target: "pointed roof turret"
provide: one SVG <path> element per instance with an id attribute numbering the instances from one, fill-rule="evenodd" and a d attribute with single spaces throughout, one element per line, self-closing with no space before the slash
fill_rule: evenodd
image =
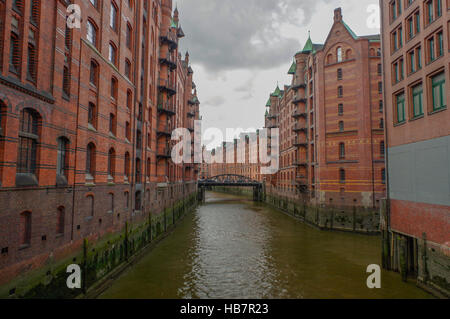
<path id="1" fill-rule="evenodd" d="M 281 91 L 278 84 L 277 85 L 277 86 L 275 90 L 272 94 L 273 97 L 280 97 Z"/>
<path id="2" fill-rule="evenodd" d="M 312 52 L 314 48 L 313 47 L 313 43 L 311 39 L 310 32 L 309 30 L 308 32 L 308 39 L 302 51 L 302 53 L 307 53 Z"/>
<path id="3" fill-rule="evenodd" d="M 269 98 L 266 104 L 266 107 L 270 107 L 271 106 L 271 102 L 270 98 Z"/>
<path id="4" fill-rule="evenodd" d="M 294 60 L 288 72 L 288 74 L 293 75 L 296 73 L 296 61 Z"/>

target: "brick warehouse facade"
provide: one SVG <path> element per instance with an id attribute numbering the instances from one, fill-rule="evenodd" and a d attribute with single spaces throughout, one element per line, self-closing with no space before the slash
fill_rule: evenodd
<path id="1" fill-rule="evenodd" d="M 288 73 L 293 76 L 292 83 L 280 90 L 278 86 L 267 101 L 266 128 L 280 128 L 280 171 L 271 178 L 270 186 L 273 192 L 314 205 L 323 205 L 333 207 L 352 207 L 377 208 L 385 194 L 384 141 L 382 104 L 380 40 L 379 36 L 357 36 L 342 19 L 341 9 L 336 9 L 334 15 L 334 23 L 324 44 L 314 44 L 309 38 L 303 50 L 297 53 Z"/>
<path id="2" fill-rule="evenodd" d="M 82 247 L 84 238 L 95 241 L 120 231 L 127 225 L 138 224 L 160 214 L 166 208 L 196 192 L 196 182 L 199 168 L 193 164 L 173 165 L 169 155 L 173 146 L 169 136 L 175 127 L 187 127 L 193 135 L 194 120 L 199 119 L 199 104 L 187 53 L 184 60 L 178 50 L 178 41 L 185 35 L 179 25 L 177 9 L 172 15 L 172 0 L 152 1 L 91 0 L 87 1 L 10 1 L 0 0 L 0 289 L 15 279 L 42 268 L 51 262 L 66 258 Z M 66 24 L 67 6 L 72 3 L 81 7 L 81 28 L 70 29 Z"/>
<path id="3" fill-rule="evenodd" d="M 395 271 L 400 271 L 404 278 L 411 276 L 449 296 L 450 292 L 450 150 L 450 114 L 447 103 L 450 99 L 450 0 L 424 0 L 406 1 L 395 1 L 381 1 L 382 17 L 383 59 L 386 112 L 388 187 L 387 214 L 383 216 L 384 266 Z"/>

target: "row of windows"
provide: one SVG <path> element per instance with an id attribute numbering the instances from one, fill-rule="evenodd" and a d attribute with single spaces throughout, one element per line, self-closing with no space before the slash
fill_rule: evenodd
<path id="1" fill-rule="evenodd" d="M 343 184 L 346 183 L 346 170 L 344 169 L 339 169 L 339 182 Z M 386 172 L 384 168 L 380 170 L 380 172 L 382 184 L 386 184 Z"/>
<path id="2" fill-rule="evenodd" d="M 442 16 L 442 0 L 429 0 L 424 2 L 423 12 L 424 22 L 425 27 L 432 23 L 436 19 Z M 414 12 L 407 17 L 405 22 L 405 26 L 407 30 L 405 37 L 407 42 L 412 39 L 421 32 L 421 23 L 420 8 L 417 8 Z M 403 27 L 400 23 L 391 33 L 391 53 L 395 52 L 399 49 L 403 47 L 403 40 L 404 36 Z M 400 3 L 400 1 L 398 0 L 395 2 Z"/>
<path id="3" fill-rule="evenodd" d="M 343 142 L 342 141 L 339 145 L 339 159 L 344 160 L 346 156 L 346 152 L 345 143 Z M 384 158 L 385 154 L 385 145 L 384 141 L 381 141 L 379 147 L 380 157 Z"/>
<path id="4" fill-rule="evenodd" d="M 424 104 L 425 106 L 423 95 L 424 85 L 421 81 L 408 88 L 408 92 L 402 91 L 394 96 L 394 101 L 395 105 L 394 112 L 394 124 L 400 124 L 405 122 L 409 114 L 409 119 L 414 119 L 424 116 Z M 447 97 L 445 72 L 441 72 L 427 78 L 427 85 L 429 101 L 429 105 L 427 108 L 430 113 L 441 110 L 446 108 L 446 99 Z M 409 103 L 408 108 L 406 102 L 406 96 L 407 94 Z"/>
<path id="5" fill-rule="evenodd" d="M 431 63 L 440 57 L 444 56 L 444 47 L 443 30 L 439 28 L 439 30 L 430 35 L 425 41 L 426 54 L 425 55 L 425 60 L 427 64 Z M 422 45 L 417 45 L 406 54 L 407 60 L 406 69 L 408 76 L 416 72 L 422 68 L 423 64 L 422 60 L 423 58 L 422 49 Z M 405 77 L 405 64 L 403 55 L 393 62 L 392 67 L 392 80 L 393 84 L 401 82 Z"/>

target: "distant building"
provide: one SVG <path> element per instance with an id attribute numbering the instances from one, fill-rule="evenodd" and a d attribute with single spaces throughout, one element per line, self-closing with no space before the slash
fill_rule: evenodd
<path id="1" fill-rule="evenodd" d="M 309 37 L 303 49 L 295 55 L 295 59 L 288 73 L 293 76 L 292 83 L 281 91 L 278 86 L 267 101 L 266 128 L 280 128 L 280 171 L 267 180 L 272 192 L 296 200 L 300 200 L 315 205 L 327 205 L 335 207 L 352 207 L 377 208 L 385 195 L 384 136 L 381 72 L 380 35 L 366 36 L 357 36 L 343 20 L 340 7 L 334 11 L 334 23 L 324 44 L 314 44 Z"/>
<path id="2" fill-rule="evenodd" d="M 388 194 L 387 213 L 384 217 L 385 242 L 384 246 L 385 267 L 400 271 L 405 276 L 414 276 L 419 280 L 450 295 L 450 122 L 450 112 L 447 105 L 450 100 L 450 1 L 441 0 L 415 1 L 396 1 L 380 1 L 382 13 L 382 26 L 385 112 L 387 139 Z"/>

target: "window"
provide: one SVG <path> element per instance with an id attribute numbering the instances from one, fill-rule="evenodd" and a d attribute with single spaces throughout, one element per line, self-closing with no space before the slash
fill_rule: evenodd
<path id="1" fill-rule="evenodd" d="M 340 183 L 345 183 L 346 181 L 346 176 L 345 171 L 344 169 L 340 169 L 339 172 L 339 177 Z"/>
<path id="2" fill-rule="evenodd" d="M 401 26 L 398 26 L 391 34 L 391 53 L 395 52 L 403 46 L 403 30 Z"/>
<path id="3" fill-rule="evenodd" d="M 343 48 L 339 47 L 337 49 L 337 62 L 342 62 L 342 49 Z"/>
<path id="4" fill-rule="evenodd" d="M 116 135 L 116 119 L 114 114 L 110 113 L 109 124 L 109 131 L 112 135 Z"/>
<path id="5" fill-rule="evenodd" d="M 393 76 L 394 76 L 393 80 L 394 84 L 399 82 L 403 80 L 404 78 L 404 62 L 403 58 L 400 58 L 393 63 Z"/>
<path id="6" fill-rule="evenodd" d="M 111 80 L 111 86 L 110 84 L 111 93 L 110 91 L 111 97 L 112 99 L 117 100 L 118 94 L 118 82 L 116 78 L 112 77 Z"/>
<path id="7" fill-rule="evenodd" d="M 56 228 L 56 233 L 57 235 L 61 235 L 64 234 L 65 230 L 65 208 L 61 206 L 62 207 L 59 207 L 57 211 Z"/>
<path id="8" fill-rule="evenodd" d="M 128 180 L 129 180 L 130 176 L 130 155 L 127 151 L 125 154 L 124 165 L 124 171 L 125 179 Z"/>
<path id="9" fill-rule="evenodd" d="M 96 128 L 97 112 L 96 106 L 94 103 L 90 102 L 89 101 L 88 112 L 88 124 L 92 126 L 94 128 Z"/>
<path id="10" fill-rule="evenodd" d="M 113 179 L 115 175 L 115 150 L 112 148 L 111 148 L 108 153 L 108 178 L 109 178 Z"/>
<path id="11" fill-rule="evenodd" d="M 140 211 L 142 208 L 141 195 L 141 191 L 137 191 L 135 194 L 135 209 L 136 211 Z"/>
<path id="12" fill-rule="evenodd" d="M 39 21 L 39 2 L 41 1 L 35 0 L 31 0 L 30 7 L 30 22 L 35 25 L 37 25 Z"/>
<path id="13" fill-rule="evenodd" d="M 30 43 L 28 45 L 27 70 L 27 79 L 33 82 L 36 82 L 36 68 L 37 70 L 36 61 L 36 50 L 34 45 Z"/>
<path id="14" fill-rule="evenodd" d="M 31 226 L 32 228 L 31 212 L 22 212 L 20 216 L 20 230 L 19 228 L 20 234 L 20 244 L 21 248 L 28 247 L 31 243 Z"/>
<path id="15" fill-rule="evenodd" d="M 342 69 L 338 69 L 337 72 L 337 78 L 338 80 L 342 80 L 343 76 Z"/>
<path id="16" fill-rule="evenodd" d="M 9 65 L 9 69 L 12 73 L 19 74 L 20 74 L 20 70 L 21 60 L 20 54 L 19 37 L 13 32 L 11 33 L 10 44 L 10 50 Z"/>
<path id="17" fill-rule="evenodd" d="M 99 68 L 97 63 L 95 61 L 91 61 L 90 70 L 90 83 L 96 87 L 98 87 L 98 78 L 99 72 L 98 68 Z"/>
<path id="18" fill-rule="evenodd" d="M 89 20 L 87 22 L 87 39 L 92 45 L 96 47 L 97 45 L 97 29 L 93 22 Z"/>
<path id="19" fill-rule="evenodd" d="M 401 123 L 405 122 L 405 97 L 404 93 L 400 93 L 402 94 L 398 94 L 395 98 L 396 102 L 396 116 L 397 114 L 396 121 L 397 123 Z"/>
<path id="20" fill-rule="evenodd" d="M 151 167 L 151 163 L 150 158 L 147 159 L 146 171 L 146 175 L 149 179 L 150 177 Z"/>
<path id="21" fill-rule="evenodd" d="M 114 44 L 112 43 L 110 43 L 109 46 L 109 60 L 112 64 L 116 65 L 116 58 L 117 50 Z"/>
<path id="22" fill-rule="evenodd" d="M 94 144 L 93 143 L 89 143 L 87 147 L 86 162 L 86 174 L 88 174 L 92 177 L 96 176 L 95 175 L 95 165 L 96 149 Z"/>
<path id="23" fill-rule="evenodd" d="M 118 26 L 117 19 L 117 14 L 118 10 L 116 6 L 112 1 L 111 3 L 110 20 L 110 26 L 113 30 L 117 32 L 117 24 Z"/>
<path id="24" fill-rule="evenodd" d="M 136 147 L 138 150 L 142 149 L 142 134 L 140 130 L 137 130 L 136 133 Z"/>
<path id="25" fill-rule="evenodd" d="M 344 108 L 343 104 L 339 104 L 338 107 L 338 115 L 341 116 L 344 114 Z"/>
<path id="26" fill-rule="evenodd" d="M 412 88 L 412 92 L 413 112 L 413 117 L 415 118 L 423 115 L 423 89 L 422 84 L 418 84 Z"/>
<path id="27" fill-rule="evenodd" d="M 129 122 L 126 122 L 125 129 L 125 136 L 128 141 L 131 141 L 131 127 Z"/>
<path id="28" fill-rule="evenodd" d="M 70 77 L 69 68 L 65 66 L 64 65 L 63 72 L 63 83 L 62 87 L 63 91 L 63 95 L 66 97 L 69 97 L 70 95 Z"/>
<path id="29" fill-rule="evenodd" d="M 341 121 L 339 123 L 339 130 L 340 132 L 344 132 L 344 123 L 345 122 Z"/>
<path id="30" fill-rule="evenodd" d="M 382 141 L 380 143 L 380 156 L 384 158 L 385 154 L 385 143 L 386 142 Z"/>
<path id="31" fill-rule="evenodd" d="M 386 172 L 384 168 L 381 170 L 381 176 L 382 184 L 386 184 Z"/>
<path id="32" fill-rule="evenodd" d="M 344 87 L 340 86 L 338 88 L 338 97 L 341 97 L 339 98 L 343 97 L 343 88 Z"/>
<path id="33" fill-rule="evenodd" d="M 382 64 L 378 64 L 377 67 L 377 74 L 381 76 L 382 74 Z"/>
<path id="34" fill-rule="evenodd" d="M 57 175 L 62 177 L 66 177 L 67 179 L 68 173 L 68 154 L 67 150 L 69 142 L 67 138 L 63 137 L 59 137 L 57 142 L 58 146 L 57 153 Z"/>
<path id="35" fill-rule="evenodd" d="M 382 82 L 378 82 L 378 90 L 379 94 L 381 94 L 383 90 L 383 83 Z"/>
<path id="36" fill-rule="evenodd" d="M 6 117 L 6 106 L 0 99 L 0 136 L 5 135 L 5 122 L 4 124 Z"/>
<path id="37" fill-rule="evenodd" d="M 71 29 L 66 23 L 65 32 L 65 49 L 69 52 L 72 46 L 72 33 Z"/>
<path id="38" fill-rule="evenodd" d="M 37 146 L 39 139 L 38 125 L 39 117 L 38 113 L 31 109 L 23 109 L 20 115 L 19 142 L 18 150 L 17 169 L 17 173 L 26 174 L 36 174 L 37 150 Z"/>
<path id="39" fill-rule="evenodd" d="M 126 44 L 129 49 L 133 48 L 132 47 L 132 28 L 130 24 L 128 23 L 127 22 L 126 37 Z"/>
<path id="40" fill-rule="evenodd" d="M 340 143 L 339 146 L 339 157 L 340 159 L 344 159 L 345 157 L 345 143 Z"/>
<path id="41" fill-rule="evenodd" d="M 127 58 L 125 61 L 125 76 L 129 79 L 131 79 L 131 63 Z"/>
<path id="42" fill-rule="evenodd" d="M 379 100 L 379 112 L 382 113 L 383 113 L 384 106 L 383 105 L 383 100 Z"/>
<path id="43" fill-rule="evenodd" d="M 110 209 L 109 213 L 113 213 L 114 211 L 114 194 L 112 193 L 109 194 L 110 204 Z"/>
<path id="44" fill-rule="evenodd" d="M 87 200 L 86 202 L 88 206 L 89 210 L 89 216 L 92 217 L 93 217 L 95 213 L 94 208 L 95 208 L 94 203 L 94 196 L 90 195 L 87 196 Z"/>
<path id="45" fill-rule="evenodd" d="M 136 183 L 140 184 L 141 182 L 141 162 L 139 158 L 136 158 L 136 168 L 135 177 Z"/>
<path id="46" fill-rule="evenodd" d="M 379 127 L 380 129 L 384 129 L 384 120 L 382 117 L 379 121 Z"/>
<path id="47" fill-rule="evenodd" d="M 442 72 L 432 77 L 431 76 L 432 97 L 432 101 L 433 111 L 439 110 L 446 107 L 446 96 L 447 92 L 445 88 L 445 72 Z"/>

